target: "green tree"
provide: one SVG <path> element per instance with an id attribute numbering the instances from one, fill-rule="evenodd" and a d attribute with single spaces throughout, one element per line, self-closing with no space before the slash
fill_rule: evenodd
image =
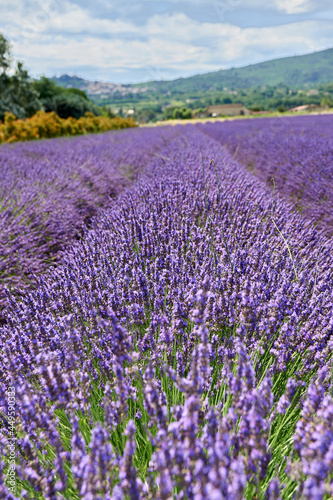
<path id="1" fill-rule="evenodd" d="M 150 122 L 155 121 L 157 120 L 157 116 L 155 110 L 150 108 L 147 108 L 136 111 L 134 115 L 134 119 L 140 123 L 146 123 Z"/>
<path id="2" fill-rule="evenodd" d="M 51 99 L 55 96 L 60 94 L 64 92 L 63 88 L 58 86 L 50 79 L 44 76 L 41 77 L 41 78 L 33 83 L 34 89 L 38 92 L 39 96 L 39 97 L 42 101 L 46 99 Z"/>
<path id="3" fill-rule="evenodd" d="M 5 112 L 11 112 L 18 118 L 24 119 L 33 115 L 41 108 L 41 103 L 38 98 L 38 94 L 34 87 L 27 71 L 24 67 L 22 62 L 17 62 L 14 69 L 12 65 L 13 61 L 12 59 L 9 41 L 0 33 L 0 120 L 4 119 Z M 14 74 L 10 74 L 13 70 Z"/>
<path id="4" fill-rule="evenodd" d="M 0 77 L 2 77 L 7 71 L 10 68 L 12 60 L 11 56 L 10 47 L 9 41 L 0 33 Z"/>
<path id="5" fill-rule="evenodd" d="M 191 110 L 185 107 L 181 108 L 176 108 L 173 113 L 173 118 L 176 119 L 188 119 L 192 118 L 192 114 Z"/>
<path id="6" fill-rule="evenodd" d="M 58 86 L 50 79 L 44 76 L 42 76 L 39 80 L 34 82 L 34 88 L 38 93 L 40 99 L 44 109 L 47 112 L 55 111 L 61 118 L 73 117 L 78 119 L 88 111 L 96 115 L 102 114 L 98 107 L 91 102 L 85 92 L 79 89 L 73 88 L 68 89 Z"/>
<path id="7" fill-rule="evenodd" d="M 331 108 L 333 107 L 333 96 L 325 96 L 321 101 L 321 103 L 320 103 L 322 107 L 326 107 L 327 106 Z"/>
<path id="8" fill-rule="evenodd" d="M 65 89 L 65 93 L 69 94 L 70 95 L 72 94 L 77 95 L 81 97 L 87 101 L 91 101 L 90 100 L 87 95 L 86 92 L 80 89 L 74 88 L 67 88 L 69 89 Z"/>
<path id="9" fill-rule="evenodd" d="M 1 113 L 2 109 L 2 100 L 3 102 L 5 92 L 9 84 L 10 79 L 7 73 L 9 69 L 11 64 L 10 47 L 9 43 L 0 32 L 0 120 L 3 118 Z"/>
<path id="10" fill-rule="evenodd" d="M 101 109 L 101 114 L 109 118 L 114 118 L 116 116 L 113 112 L 110 106 L 103 105 Z"/>
<path id="11" fill-rule="evenodd" d="M 165 120 L 173 119 L 174 111 L 178 108 L 174 106 L 168 106 L 164 111 L 164 116 Z"/>
<path id="12" fill-rule="evenodd" d="M 91 102 L 85 99 L 79 95 L 73 94 L 62 93 L 55 96 L 51 99 L 46 99 L 42 101 L 45 111 L 49 112 L 54 110 L 60 117 L 65 119 L 69 117 L 73 117 L 77 119 L 85 115 L 86 112 L 91 112 L 96 115 L 101 115 L 99 108 Z"/>

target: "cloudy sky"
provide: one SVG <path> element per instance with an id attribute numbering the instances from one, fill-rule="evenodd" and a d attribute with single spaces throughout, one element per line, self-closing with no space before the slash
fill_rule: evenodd
<path id="1" fill-rule="evenodd" d="M 304 54 L 333 47 L 333 0 L 114 0 L 0 0 L 0 30 L 12 43 L 14 56 L 24 61 L 33 76 L 48 75 L 75 74 L 93 80 L 128 83 L 162 79 L 171 79 L 236 66 L 240 66 L 289 55 Z"/>

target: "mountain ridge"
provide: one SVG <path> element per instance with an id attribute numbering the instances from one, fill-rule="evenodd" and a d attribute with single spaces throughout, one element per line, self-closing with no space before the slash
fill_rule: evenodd
<path id="1" fill-rule="evenodd" d="M 161 80 L 135 84 L 119 84 L 86 80 L 77 76 L 72 76 L 65 74 L 60 77 L 53 77 L 52 80 L 58 85 L 69 88 L 74 87 L 85 91 L 92 100 L 119 97 L 124 97 L 128 95 L 161 94 L 181 95 L 187 92 L 197 94 L 214 91 L 234 90 L 284 85 L 293 88 L 305 88 L 326 83 L 333 82 L 333 47 L 324 50 L 298 56 L 283 57 L 241 67 L 227 69 L 169 80 Z"/>
<path id="2" fill-rule="evenodd" d="M 277 85 L 282 84 L 292 86 L 302 86 L 308 84 L 313 84 L 328 83 L 333 81 L 333 48 L 298 56 L 291 56 L 279 58 L 240 67 L 234 67 L 174 80 L 166 81 L 158 81 L 152 82 L 155 86 L 179 88 L 185 81 L 187 90 L 192 90 L 190 85 L 194 82 L 197 88 L 199 82 L 207 87 L 212 84 L 216 90 L 220 90 L 216 84 L 216 79 L 219 79 L 220 86 L 229 84 L 229 89 L 236 88 L 249 88 L 262 85 Z M 151 82 L 143 84 L 136 84 L 137 86 L 142 85 L 148 86 Z"/>

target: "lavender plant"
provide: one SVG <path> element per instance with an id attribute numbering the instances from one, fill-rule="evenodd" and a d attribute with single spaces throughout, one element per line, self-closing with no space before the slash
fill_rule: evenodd
<path id="1" fill-rule="evenodd" d="M 148 160 L 164 143 L 159 131 L 146 131 L 144 129 L 128 135 L 127 131 L 108 133 L 85 138 L 63 139 L 1 146 L 0 153 L 0 303 L 1 310 L 6 303 L 5 286 L 10 287 L 17 292 L 33 284 L 32 274 L 43 272 L 52 263 L 56 262 L 59 250 L 66 248 L 75 238 L 80 237 L 82 224 L 88 223 L 92 216 L 131 183 Z M 0 310 L 0 318 L 5 319 Z"/>
<path id="2" fill-rule="evenodd" d="M 303 216 L 332 235 L 332 211 L 333 207 L 332 176 L 332 133 L 333 121 L 331 115 L 303 116 L 273 118 L 267 118 L 212 124 L 198 125 L 203 131 L 226 146 L 233 156 L 241 162 L 246 168 L 273 189 L 274 182 L 280 194 L 286 197 Z"/>
<path id="3" fill-rule="evenodd" d="M 1 327 L 0 374 L 1 440 L 1 494 L 3 498 L 78 499 L 325 499 L 333 495 L 332 456 L 333 444 L 332 413 L 332 266 L 330 256 L 332 241 L 326 233 L 310 224 L 287 203 L 244 169 L 220 144 L 192 125 L 163 130 L 164 146 L 160 146 L 161 132 L 146 130 L 153 151 L 135 183 L 110 202 L 84 231 L 84 237 L 61 254 L 63 262 L 36 279 L 36 287 L 19 296 L 10 293 L 6 324 Z M 12 387 L 16 395 L 15 436 L 15 491 L 9 488 L 11 422 L 8 409 L 8 387 Z"/>

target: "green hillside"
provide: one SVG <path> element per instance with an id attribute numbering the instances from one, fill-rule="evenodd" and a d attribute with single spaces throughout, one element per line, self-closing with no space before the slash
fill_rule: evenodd
<path id="1" fill-rule="evenodd" d="M 120 92 L 124 94 L 148 88 L 162 92 L 203 92 L 215 90 L 221 91 L 225 88 L 231 89 L 245 89 L 267 85 L 272 86 L 288 86 L 292 88 L 299 88 L 309 86 L 315 86 L 319 84 L 333 82 L 333 48 L 306 55 L 282 58 L 238 68 L 234 68 L 168 81 L 156 81 L 139 84 L 126 85 L 104 84 L 100 83 L 101 87 L 101 93 L 105 93 L 107 85 L 110 93 Z M 53 81 L 62 86 L 80 88 L 89 92 L 89 86 L 93 83 L 76 76 L 63 75 L 59 78 L 53 77 Z M 95 86 L 99 84 L 99 82 L 94 82 Z M 95 90 L 95 95 L 99 92 Z"/>
<path id="2" fill-rule="evenodd" d="M 265 85 L 276 86 L 281 84 L 298 88 L 306 86 L 312 86 L 333 81 L 333 48 L 306 55 L 282 58 L 238 68 L 233 68 L 186 78 L 182 78 L 172 81 L 167 81 L 149 82 L 149 85 L 163 92 L 169 91 L 174 92 L 203 92 L 214 89 L 220 91 L 225 88 L 232 89 L 246 89 Z M 146 83 L 141 86 L 147 86 Z"/>
<path id="3" fill-rule="evenodd" d="M 138 122 L 143 122 L 180 117 L 200 113 L 209 105 L 239 103 L 252 110 L 286 111 L 294 107 L 309 104 L 320 106 L 333 107 L 333 48 L 307 55 L 282 58 L 238 68 L 234 68 L 168 81 L 155 81 L 139 84 L 125 85 L 85 80 L 76 76 L 63 75 L 53 79 L 57 84 L 67 88 L 74 87 L 84 91 L 96 105 L 110 107 L 115 114 L 125 115 L 130 111 Z"/>

